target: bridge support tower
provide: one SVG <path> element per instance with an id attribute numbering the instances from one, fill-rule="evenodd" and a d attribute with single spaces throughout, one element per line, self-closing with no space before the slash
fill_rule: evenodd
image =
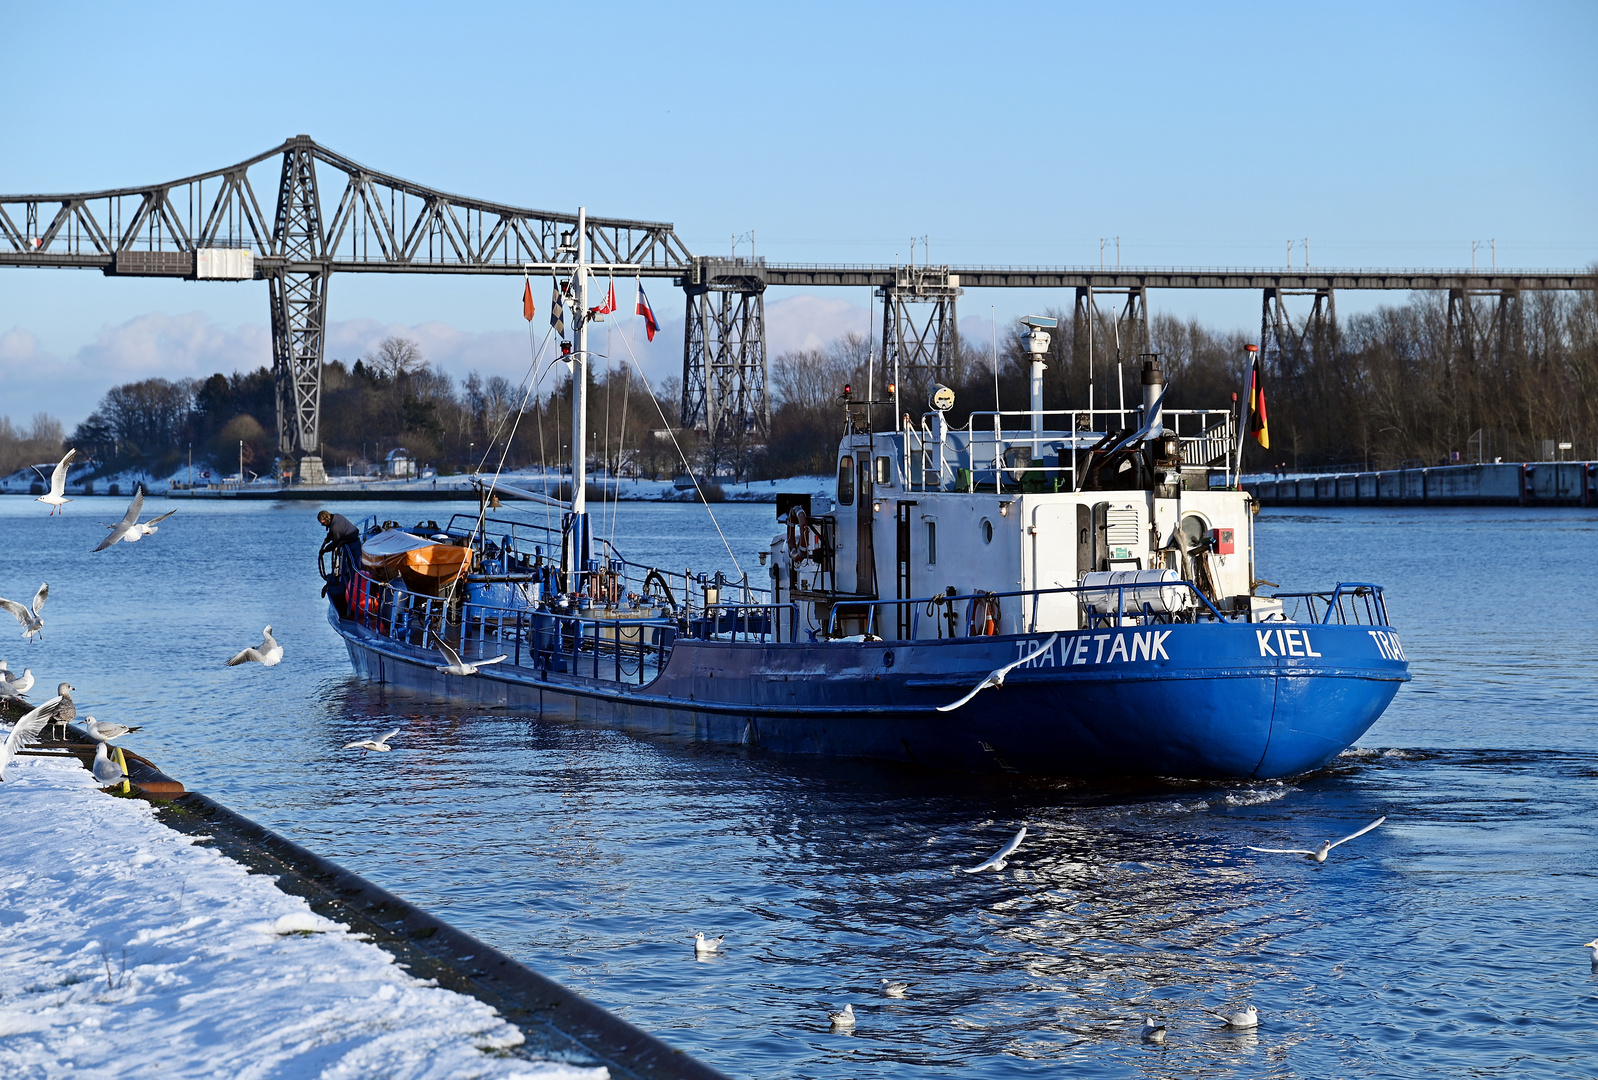
<path id="1" fill-rule="evenodd" d="M 331 275 L 325 264 L 326 241 L 317 188 L 315 163 L 310 138 L 301 136 L 285 149 L 274 233 L 280 255 L 288 265 L 268 273 L 280 452 L 286 458 L 296 458 L 298 477 L 302 482 L 321 483 L 327 480 L 320 455 L 319 421 L 328 280 Z M 294 263 L 314 265 L 310 270 L 294 269 Z"/>
<path id="2" fill-rule="evenodd" d="M 882 369 L 884 381 L 897 379 L 907 400 L 925 400 L 925 392 L 933 383 L 954 384 L 961 377 L 957 319 L 957 298 L 962 292 L 958 277 L 946 266 L 894 266 L 893 281 L 877 290 L 883 302 Z"/>
<path id="3" fill-rule="evenodd" d="M 768 360 L 764 315 L 764 259 L 698 258 L 683 280 L 686 300 L 682 396 L 680 418 L 682 426 L 710 436 L 709 473 L 728 467 L 740 476 L 750 451 L 769 434 Z"/>

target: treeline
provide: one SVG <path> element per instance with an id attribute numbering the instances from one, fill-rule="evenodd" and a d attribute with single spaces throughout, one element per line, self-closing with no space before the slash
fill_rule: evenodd
<path id="1" fill-rule="evenodd" d="M 330 469 L 378 468 L 389 451 L 404 447 L 416 461 L 444 473 L 498 468 L 503 452 L 505 468 L 562 467 L 569 457 L 571 377 L 558 362 L 536 397 L 499 375 L 484 378 L 475 371 L 458 382 L 426 360 L 415 341 L 391 337 L 351 365 L 335 360 L 324 363 L 320 429 L 324 465 Z M 66 442 L 100 463 L 102 473 L 135 466 L 157 472 L 178 468 L 192 448 L 195 458 L 231 472 L 242 454 L 246 471 L 267 474 L 279 456 L 275 388 L 272 370 L 264 367 L 248 373 L 216 374 L 202 380 L 149 379 L 114 387 Z M 594 468 L 649 476 L 672 475 L 676 455 L 647 388 L 639 377 L 618 369 L 590 375 L 589 452 Z M 53 446 L 61 446 L 60 427 L 55 425 Z M 674 418 L 675 402 L 666 405 L 667 415 Z"/>
<path id="2" fill-rule="evenodd" d="M 1427 294 L 1292 337 L 1266 357 L 1271 450 L 1249 449 L 1250 463 L 1260 468 L 1380 467 L 1459 460 L 1539 460 L 1549 443 L 1572 442 L 1569 458 L 1598 458 L 1598 300 L 1593 293 L 1528 293 L 1508 304 L 1480 296 L 1450 309 L 1447 294 Z M 324 462 L 331 468 L 375 466 L 396 446 L 443 473 L 498 466 L 563 468 L 570 455 L 570 376 L 558 362 L 534 395 L 501 376 L 453 378 L 427 361 L 414 341 L 391 337 L 351 365 L 333 359 L 324 365 L 321 428 Z M 844 419 L 839 397 L 847 384 L 855 397 L 891 398 L 889 373 L 867 369 L 873 343 L 848 334 L 823 348 L 782 353 L 770 363 L 771 429 L 764 441 L 747 431 L 712 439 L 676 430 L 681 383 L 665 379 L 656 395 L 626 368 L 589 373 L 589 468 L 656 478 L 683 471 L 678 445 L 699 474 L 745 480 L 831 472 Z M 277 458 L 275 385 L 269 368 L 196 380 L 149 379 L 113 388 L 66 442 L 108 468 L 174 469 L 189 452 L 231 471 L 243 442 L 246 469 L 266 473 Z M 1106 312 L 1080 344 L 1070 311 L 1056 311 L 1043 391 L 1046 410 L 1086 408 L 1091 364 L 1095 405 L 1101 409 L 1140 402 L 1138 342 Z M 1168 381 L 1167 408 L 1225 408 L 1245 388 L 1254 330 L 1221 331 L 1159 313 L 1150 319 L 1150 350 L 1159 354 Z M 1024 411 L 1030 402 L 1024 328 L 1014 326 L 991 342 L 961 342 L 950 422 L 963 426 L 972 411 Z M 41 414 L 27 431 L 0 418 L 0 468 L 7 470 L 60 456 L 61 425 Z M 900 388 L 899 412 L 918 421 L 927 408 L 927 382 L 908 376 Z M 895 426 L 892 407 L 878 406 L 872 420 L 879 429 Z"/>
<path id="3" fill-rule="evenodd" d="M 23 428 L 8 417 L 0 416 L 0 475 L 5 475 L 25 467 L 58 460 L 62 453 L 63 431 L 61 423 L 47 414 L 39 413 L 34 416 L 29 427 Z"/>
<path id="4" fill-rule="evenodd" d="M 1598 459 L 1598 298 L 1591 292 L 1531 292 L 1501 308 L 1496 297 L 1473 297 L 1450 318 L 1448 294 L 1426 294 L 1304 334 L 1302 320 L 1283 348 L 1267 352 L 1266 388 L 1271 442 L 1269 451 L 1249 446 L 1249 463 L 1258 468 L 1393 467 L 1406 463 L 1541 459 L 1549 443 L 1572 442 L 1567 458 Z M 850 334 L 821 349 L 783 353 L 772 361 L 772 435 L 752 466 L 759 478 L 831 471 L 844 421 L 839 396 L 846 384 L 865 397 L 868 342 Z M 1150 351 L 1158 353 L 1168 381 L 1168 408 L 1224 408 L 1246 390 L 1249 362 L 1244 346 L 1259 343 L 1257 331 L 1216 331 L 1197 321 L 1156 314 L 1150 318 Z M 991 343 L 962 342 L 951 422 L 963 426 L 971 411 L 1019 411 L 1029 408 L 1029 359 L 1021 326 L 1000 335 L 996 358 Z M 1092 378 L 1097 409 L 1141 401 L 1139 349 L 1121 323 L 1121 364 L 1116 364 L 1116 324 L 1107 313 L 1092 330 Z M 1044 408 L 1051 410 L 1086 408 L 1089 379 L 1088 341 L 1078 345 L 1071 312 L 1050 310 L 1055 319 L 1044 382 Z M 928 385 L 910 378 L 900 389 L 900 411 L 918 421 L 927 408 Z M 888 378 L 879 369 L 872 378 L 876 398 L 887 397 Z M 880 428 L 893 426 L 891 409 L 878 408 L 872 420 Z M 1018 417 L 1005 425 L 1026 426 Z"/>

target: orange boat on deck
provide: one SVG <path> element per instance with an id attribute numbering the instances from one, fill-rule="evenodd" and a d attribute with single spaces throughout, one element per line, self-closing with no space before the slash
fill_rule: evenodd
<path id="1" fill-rule="evenodd" d="M 389 529 L 367 539 L 362 546 L 361 560 L 364 571 L 375 580 L 386 582 L 398 577 L 410 591 L 427 595 L 440 595 L 450 583 L 462 577 L 470 569 L 471 547 L 452 544 L 440 544 L 397 529 Z"/>

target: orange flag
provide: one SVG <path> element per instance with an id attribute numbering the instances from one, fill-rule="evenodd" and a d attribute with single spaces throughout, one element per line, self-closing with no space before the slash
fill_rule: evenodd
<path id="1" fill-rule="evenodd" d="M 524 319 L 531 322 L 535 315 L 535 305 L 530 285 L 530 278 L 524 286 L 523 309 Z"/>

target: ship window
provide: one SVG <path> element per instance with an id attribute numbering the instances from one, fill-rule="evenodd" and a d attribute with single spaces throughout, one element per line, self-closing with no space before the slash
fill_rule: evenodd
<path id="1" fill-rule="evenodd" d="M 985 544 L 991 544 L 994 533 L 994 528 L 990 519 L 982 518 L 980 525 L 980 533 Z"/>
<path id="2" fill-rule="evenodd" d="M 937 560 L 936 533 L 936 523 L 929 521 L 925 523 L 926 529 L 927 565 L 935 565 Z"/>
<path id="3" fill-rule="evenodd" d="M 845 455 L 840 458 L 838 469 L 837 500 L 841 506 L 851 506 L 854 502 L 854 462 L 852 456 Z"/>
<path id="4" fill-rule="evenodd" d="M 875 460 L 875 473 L 874 484 L 881 486 L 887 486 L 893 483 L 892 460 L 889 456 L 878 456 Z"/>

